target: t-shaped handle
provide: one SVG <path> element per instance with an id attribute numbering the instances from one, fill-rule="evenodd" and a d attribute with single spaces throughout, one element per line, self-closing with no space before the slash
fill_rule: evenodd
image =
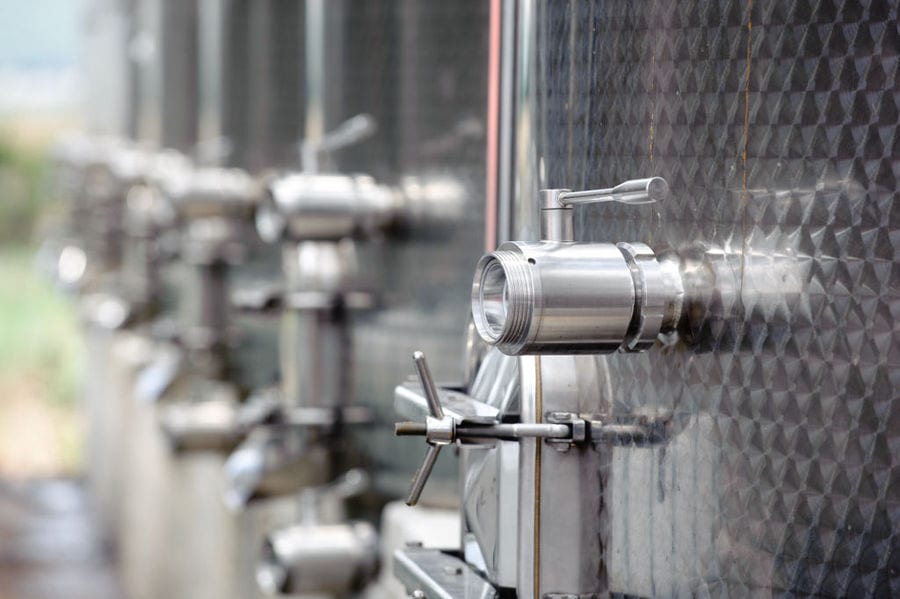
<path id="1" fill-rule="evenodd" d="M 572 437 L 573 427 L 566 423 L 502 423 L 491 417 L 469 417 L 453 412 L 452 405 L 450 410 L 445 410 L 441 404 L 438 390 L 433 380 L 423 352 L 417 351 L 413 356 L 416 369 L 423 391 L 429 414 L 424 423 L 416 422 L 400 422 L 396 424 L 395 433 L 399 436 L 424 436 L 428 447 L 423 462 L 415 473 L 407 499 L 407 505 L 416 505 L 438 457 L 441 447 L 458 441 L 462 443 L 476 443 L 491 440 L 517 440 L 523 438 L 566 439 Z"/>
<path id="2" fill-rule="evenodd" d="M 667 182 L 660 176 L 640 179 L 628 180 L 612 188 L 577 191 L 566 189 L 545 189 L 540 191 L 541 229 L 541 239 L 548 241 L 574 241 L 574 206 L 593 203 L 616 202 L 635 205 L 654 202 L 662 200 L 668 195 L 669 188 Z"/>
<path id="3" fill-rule="evenodd" d="M 441 447 L 450 444 L 454 437 L 453 431 L 455 423 L 452 417 L 445 415 L 441 405 L 439 395 L 423 352 L 417 350 L 413 355 L 414 365 L 425 395 L 430 415 L 426 420 L 426 440 L 428 447 L 422 463 L 414 475 L 406 502 L 410 506 L 415 505 L 418 501 L 440 453 Z M 412 434 L 418 434 L 407 429 L 411 427 L 420 428 L 414 423 L 398 423 L 396 430 L 397 435 Z"/>

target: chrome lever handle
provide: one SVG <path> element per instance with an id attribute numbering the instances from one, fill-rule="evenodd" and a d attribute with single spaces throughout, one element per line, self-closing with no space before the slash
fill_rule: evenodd
<path id="1" fill-rule="evenodd" d="M 417 504 L 426 483 L 432 471 L 440 452 L 441 445 L 429 444 L 422 463 L 414 475 L 406 501 L 406 505 L 413 506 Z"/>
<path id="2" fill-rule="evenodd" d="M 578 191 L 564 191 L 558 195 L 558 202 L 564 206 L 572 206 L 582 204 L 610 202 L 616 202 L 632 204 L 650 203 L 664 199 L 668 193 L 668 185 L 664 178 L 658 177 L 651 177 L 642 179 L 628 180 L 612 188 Z"/>
<path id="3" fill-rule="evenodd" d="M 317 150 L 322 151 L 332 151 L 346 147 L 360 142 L 366 139 L 375 133 L 377 129 L 377 124 L 375 119 L 372 115 L 365 113 L 361 113 L 350 118 L 340 124 L 334 129 L 326 134 L 318 144 Z"/>
<path id="4" fill-rule="evenodd" d="M 443 419 L 444 415 L 437 389 L 426 360 L 424 353 L 420 351 L 416 351 L 413 355 L 414 362 L 418 377 L 423 388 L 431 416 L 438 419 Z"/>
<path id="5" fill-rule="evenodd" d="M 577 191 L 566 189 L 544 189 L 540 191 L 541 241 L 574 242 L 574 207 L 578 205 L 608 202 L 618 202 L 632 205 L 656 202 L 665 198 L 668 194 L 669 188 L 667 182 L 662 177 L 651 177 L 639 179 L 629 180 L 611 188 Z"/>
<path id="6" fill-rule="evenodd" d="M 302 170 L 306 173 L 314 173 L 318 171 L 318 158 L 321 153 L 333 151 L 356 144 L 372 136 L 377 131 L 377 123 L 373 115 L 362 113 L 348 119 L 326 134 L 320 139 L 307 139 L 300 141 L 299 146 Z"/>
<path id="7" fill-rule="evenodd" d="M 428 447 L 422 463 L 417 470 L 412 480 L 406 503 L 411 506 L 416 504 L 433 469 L 440 452 L 441 446 L 451 443 L 454 439 L 455 422 L 452 417 L 446 416 L 440 402 L 440 398 L 424 353 L 416 350 L 413 355 L 413 359 L 416 371 L 424 392 L 430 415 L 426 420 L 426 424 L 410 423 L 398 423 L 394 432 L 399 436 L 413 434 L 425 435 Z"/>

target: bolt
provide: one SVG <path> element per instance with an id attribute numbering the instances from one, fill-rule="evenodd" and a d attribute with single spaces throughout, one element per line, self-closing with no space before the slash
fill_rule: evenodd
<path id="1" fill-rule="evenodd" d="M 427 427 L 425 423 L 409 422 L 399 422 L 395 424 L 395 436 L 422 436 L 427 434 Z"/>

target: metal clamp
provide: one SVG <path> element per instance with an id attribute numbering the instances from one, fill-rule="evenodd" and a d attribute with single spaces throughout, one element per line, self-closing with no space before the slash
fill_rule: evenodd
<path id="1" fill-rule="evenodd" d="M 453 443 L 476 444 L 497 440 L 515 441 L 527 438 L 541 438 L 560 452 L 564 452 L 577 445 L 608 443 L 657 443 L 665 440 L 667 419 L 659 417 L 621 417 L 608 421 L 601 417 L 565 412 L 549 412 L 541 423 L 514 423 L 500 422 L 498 413 L 478 409 L 480 403 L 460 393 L 452 393 L 438 388 L 433 379 L 424 354 L 419 350 L 412 355 L 427 410 L 425 422 L 407 421 L 395 423 L 396 436 L 423 436 L 428 446 L 424 459 L 414 475 L 406 502 L 409 506 L 416 504 L 433 469 L 442 447 Z M 398 401 L 417 404 L 421 401 L 407 385 L 400 385 L 396 391 Z M 453 398 L 457 409 L 446 411 L 441 396 Z M 408 414 L 406 409 L 399 410 Z"/>
<path id="2" fill-rule="evenodd" d="M 572 426 L 568 423 L 539 423 L 535 424 L 515 423 L 501 423 L 494 417 L 489 416 L 468 418 L 453 414 L 446 413 L 442 405 L 440 392 L 434 382 L 424 354 L 418 350 L 413 356 L 415 367 L 424 395 L 429 412 L 424 422 L 401 422 L 396 424 L 395 434 L 399 436 L 424 436 L 428 447 L 423 461 L 414 476 L 407 499 L 407 505 L 416 505 L 435 464 L 442 447 L 456 442 L 465 443 L 479 443 L 488 440 L 517 440 L 523 438 L 537 438 L 572 439 Z"/>

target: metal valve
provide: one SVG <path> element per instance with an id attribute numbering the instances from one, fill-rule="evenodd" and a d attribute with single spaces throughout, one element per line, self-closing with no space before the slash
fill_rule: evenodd
<path id="1" fill-rule="evenodd" d="M 541 242 L 514 241 L 505 243 L 478 261 L 472 288 L 472 311 L 476 330 L 485 341 L 510 355 L 549 353 L 564 354 L 642 351 L 652 346 L 659 335 L 673 331 L 680 317 L 684 293 L 684 286 L 676 262 L 661 258 L 647 245 L 637 242 L 603 243 L 575 243 L 573 215 L 575 205 L 611 201 L 631 204 L 653 202 L 664 198 L 669 190 L 664 179 L 654 177 L 624 182 L 614 188 L 575 192 L 564 189 L 541 190 Z"/>

